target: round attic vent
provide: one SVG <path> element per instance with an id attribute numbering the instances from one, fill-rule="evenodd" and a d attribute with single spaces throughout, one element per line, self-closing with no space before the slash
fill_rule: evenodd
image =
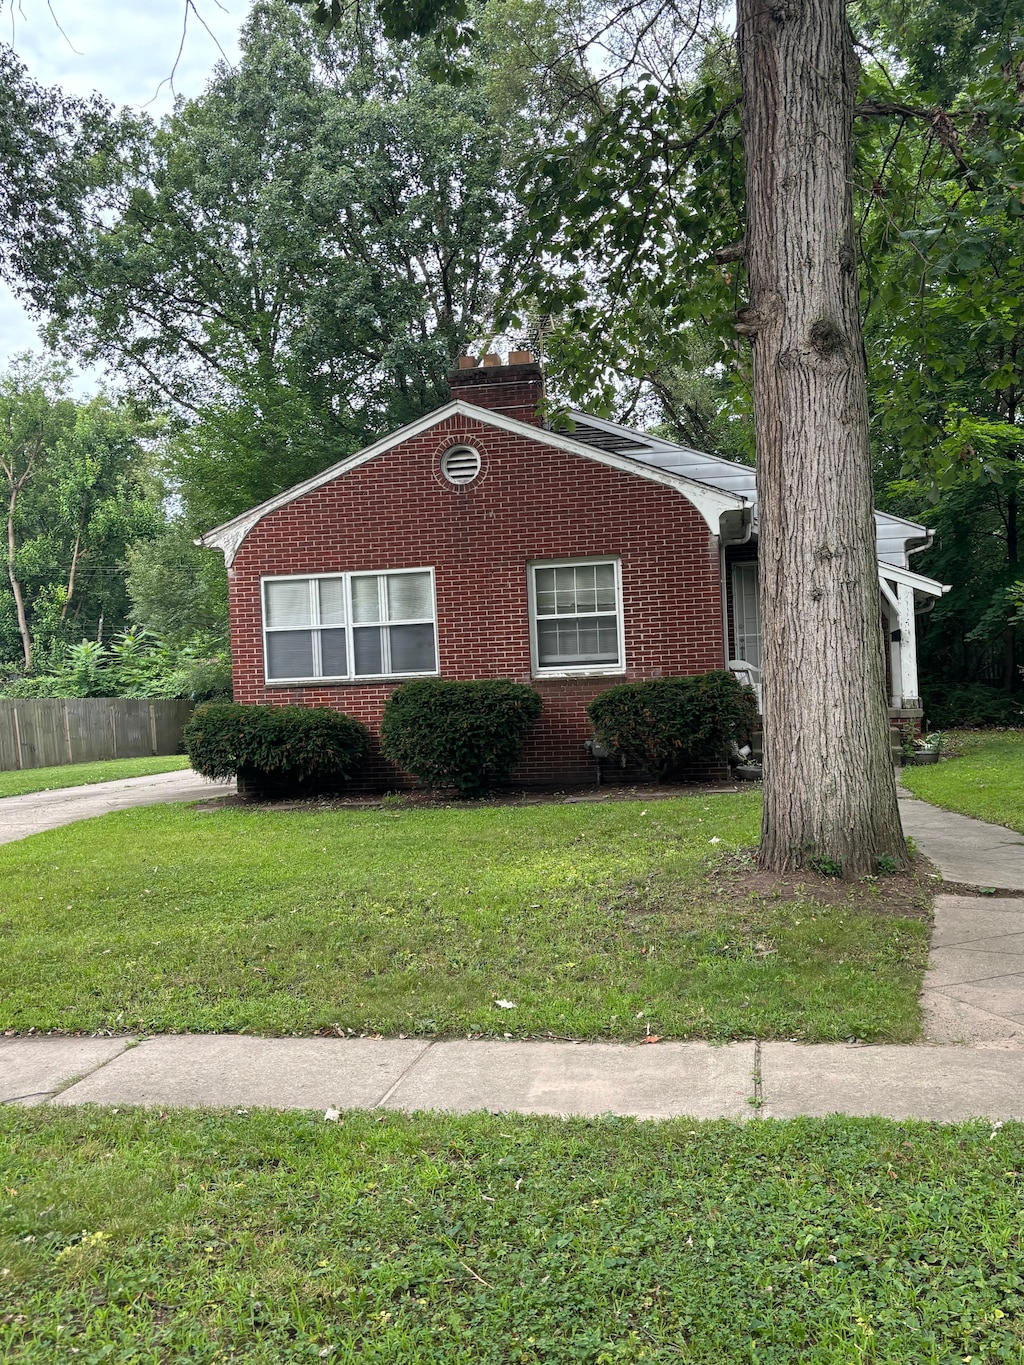
<path id="1" fill-rule="evenodd" d="M 447 480 L 458 486 L 467 485 L 477 477 L 481 468 L 481 458 L 478 452 L 468 445 L 456 445 L 446 451 L 441 460 L 441 470 Z"/>

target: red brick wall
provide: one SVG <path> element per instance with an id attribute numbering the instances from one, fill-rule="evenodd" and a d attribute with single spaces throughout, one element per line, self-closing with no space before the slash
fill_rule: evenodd
<path id="1" fill-rule="evenodd" d="M 545 711 L 529 737 L 515 779 L 526 784 L 595 781 L 596 765 L 583 749 L 590 730 L 584 707 L 595 695 L 620 681 L 720 669 L 725 659 L 718 550 L 701 515 L 681 494 L 659 484 L 457 416 L 265 517 L 247 536 L 229 573 L 235 698 L 243 703 L 328 705 L 358 717 L 377 731 L 386 698 L 396 684 L 358 683 L 317 686 L 266 686 L 263 675 L 260 575 L 381 570 L 432 566 L 435 570 L 441 676 L 465 679 L 502 677 L 531 682 L 526 565 L 529 560 L 610 555 L 621 556 L 626 660 L 625 677 L 536 680 Z M 471 442 L 483 458 L 482 474 L 468 487 L 456 489 L 439 474 L 440 456 L 455 441 Z M 401 777 L 377 756 L 373 779 L 399 786 Z"/>

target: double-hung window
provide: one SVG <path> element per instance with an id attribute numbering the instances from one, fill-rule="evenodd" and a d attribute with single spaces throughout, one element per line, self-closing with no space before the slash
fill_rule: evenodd
<path id="1" fill-rule="evenodd" d="M 532 564 L 529 568 L 532 642 L 535 673 L 622 672 L 624 665 L 621 598 L 621 578 L 619 560 L 612 558 L 594 558 L 580 561 Z"/>
<path id="2" fill-rule="evenodd" d="M 381 677 L 409 677 L 437 673 L 436 618 L 432 570 L 422 569 L 380 573 L 268 578 L 263 581 L 263 614 L 265 653 L 266 682 L 306 682 Z"/>

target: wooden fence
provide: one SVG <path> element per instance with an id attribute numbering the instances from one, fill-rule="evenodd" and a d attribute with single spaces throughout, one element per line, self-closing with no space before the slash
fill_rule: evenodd
<path id="1" fill-rule="evenodd" d="M 116 698 L 71 698 L 67 699 L 0 699 L 0 772 L 120 758 L 178 753 L 183 731 L 193 707 L 188 700 L 159 700 Z"/>

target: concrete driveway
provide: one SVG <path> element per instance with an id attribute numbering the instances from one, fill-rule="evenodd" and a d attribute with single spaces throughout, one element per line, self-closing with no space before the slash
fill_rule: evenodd
<path id="1" fill-rule="evenodd" d="M 189 769 L 15 796 L 0 798 L 0 844 L 14 841 L 77 821 L 133 807 L 155 804 L 216 798 L 235 793 L 235 783 L 212 782 Z"/>

